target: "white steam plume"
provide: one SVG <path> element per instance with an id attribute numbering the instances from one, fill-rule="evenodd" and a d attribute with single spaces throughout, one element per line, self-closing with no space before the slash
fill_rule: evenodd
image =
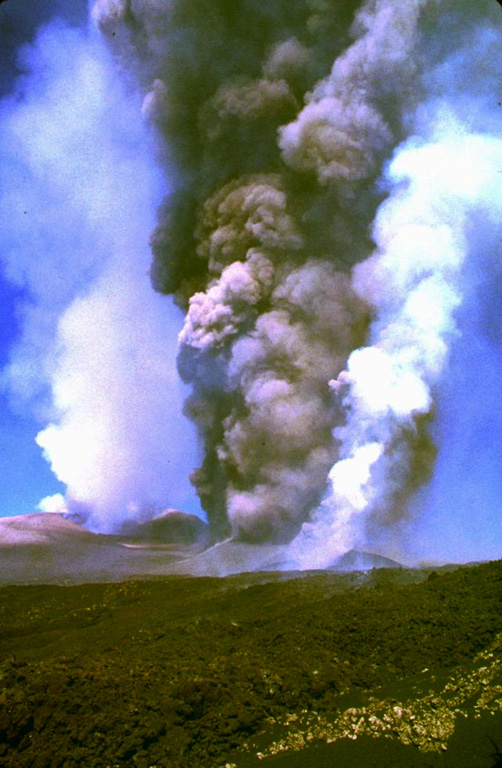
<path id="1" fill-rule="evenodd" d="M 25 75 L 19 80 L 15 94 L 3 102 L 0 217 L 2 221 L 2 255 L 6 276 L 26 290 L 23 333 L 6 374 L 14 395 L 30 402 L 41 420 L 52 422 L 36 438 L 59 479 L 67 485 L 67 505 L 95 530 L 112 531 L 130 518 L 146 515 L 159 506 L 193 505 L 187 478 L 197 448 L 181 412 L 183 395 L 174 363 L 180 319 L 171 302 L 153 294 L 150 287 L 148 237 L 164 183 L 152 160 L 152 147 L 141 119 L 140 100 L 131 85 L 121 81 L 95 33 L 80 31 L 54 23 L 41 31 L 35 44 L 22 52 Z"/>
<path id="2" fill-rule="evenodd" d="M 496 169 L 502 162 L 502 138 L 472 135 L 454 119 L 442 114 L 438 126 L 429 139 L 411 139 L 397 151 L 385 177 L 393 192 L 379 210 L 374 227 L 375 254 L 354 268 L 354 289 L 371 305 L 376 318 L 371 327 L 369 345 L 351 353 L 346 370 L 331 384 L 346 409 L 346 423 L 334 432 L 341 442 L 340 459 L 329 472 L 331 491 L 290 548 L 304 567 L 325 567 L 350 548 L 365 546 L 368 540 L 367 526 L 380 514 L 383 528 L 393 496 L 406 483 L 410 461 L 407 437 L 417 431 L 417 418 L 430 412 L 436 388 L 445 372 L 451 340 L 457 331 L 454 315 L 465 293 L 464 260 L 476 257 L 476 242 L 469 242 L 470 220 L 493 231 L 493 226 L 502 213 L 502 183 Z"/>

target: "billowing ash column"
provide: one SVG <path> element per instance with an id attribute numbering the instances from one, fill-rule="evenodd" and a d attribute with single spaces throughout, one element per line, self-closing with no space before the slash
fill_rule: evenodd
<path id="1" fill-rule="evenodd" d="M 363 544 L 371 526 L 393 524 L 405 510 L 408 492 L 431 473 L 435 451 L 429 433 L 435 389 L 447 366 L 449 342 L 455 334 L 455 312 L 462 300 L 463 265 L 470 249 L 465 237 L 466 216 L 477 205 L 490 209 L 483 173 L 473 193 L 451 180 L 457 156 L 468 174 L 474 145 L 467 141 L 452 150 L 451 133 L 477 131 L 482 108 L 465 82 L 464 102 L 472 105 L 469 121 L 462 128 L 458 96 L 444 74 L 457 50 L 464 51 L 486 26 L 481 11 L 465 7 L 465 24 L 458 22 L 459 8 L 448 0 L 369 0 L 360 7 L 345 0 L 276 0 L 266 3 L 187 0 L 97 0 L 93 16 L 125 69 L 130 68 L 145 88 L 144 114 L 157 128 L 159 156 L 173 182 L 152 237 L 152 282 L 158 291 L 173 295 L 187 313 L 180 339 L 178 370 L 193 389 L 185 407 L 204 443 L 204 460 L 192 476 L 216 538 L 228 535 L 251 541 L 287 541 L 299 534 L 292 547 L 303 564 L 325 565 L 351 546 Z M 443 80 L 443 95 L 452 102 L 452 118 L 443 118 L 428 73 L 432 67 Z M 423 149 L 407 137 L 423 134 Z"/>

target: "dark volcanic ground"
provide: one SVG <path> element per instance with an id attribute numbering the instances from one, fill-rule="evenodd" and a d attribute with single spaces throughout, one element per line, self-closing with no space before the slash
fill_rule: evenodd
<path id="1" fill-rule="evenodd" d="M 502 561 L 438 573 L 394 568 L 368 572 L 304 574 L 257 573 L 221 578 L 160 577 L 146 580 L 64 586 L 56 585 L 5 586 L 0 591 L 0 767 L 5 768 L 171 768 L 270 766 L 274 768 L 324 768 L 440 766 L 474 768 L 502 765 Z"/>

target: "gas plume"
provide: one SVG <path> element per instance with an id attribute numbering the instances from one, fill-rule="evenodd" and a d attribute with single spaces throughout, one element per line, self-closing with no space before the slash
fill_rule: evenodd
<path id="1" fill-rule="evenodd" d="M 479 339 L 470 310 L 484 281 L 494 284 L 501 199 L 502 140 L 496 88 L 502 41 L 501 9 L 489 1 L 472 4 L 450 0 L 307 0 L 254 3 L 244 0 L 96 0 L 91 21 L 108 43 L 116 74 L 91 33 L 53 51 L 45 88 L 78 113 L 79 131 L 71 134 L 59 121 L 38 143 L 26 144 L 26 129 L 18 132 L 32 156 L 31 177 L 51 173 L 55 192 L 71 197 L 72 237 L 76 239 L 72 285 L 45 295 L 35 277 L 24 278 L 37 297 L 34 313 L 55 301 L 41 343 L 29 332 L 10 371 L 27 386 L 31 378 L 15 374 L 24 359 L 38 359 L 51 389 L 52 423 L 37 439 L 92 526 L 109 529 L 168 495 L 173 478 L 165 468 L 174 461 L 182 474 L 196 450 L 180 451 L 172 438 L 188 431 L 179 422 L 178 386 L 172 364 L 178 330 L 177 369 L 190 391 L 183 410 L 196 427 L 204 455 L 191 477 L 215 539 L 290 543 L 288 559 L 302 567 L 326 567 L 350 548 L 374 548 L 397 557 L 412 510 L 431 515 L 419 490 L 433 476 L 436 459 L 448 451 L 452 416 L 443 399 L 464 339 Z M 90 159 L 36 166 L 48 146 L 71 148 L 97 132 L 104 137 Z M 34 106 L 11 104 L 10 124 L 56 115 L 46 99 Z M 184 312 L 184 322 L 168 299 L 147 290 L 145 243 L 155 205 L 159 209 L 151 237 L 151 284 Z M 40 269 L 62 270 L 60 240 Z M 74 46 L 90 57 L 86 69 L 61 52 Z M 70 32 L 53 31 L 40 41 L 37 55 Z M 48 358 L 46 338 L 58 340 L 53 359 Z M 139 122 L 140 111 L 150 133 Z"/>
<path id="2" fill-rule="evenodd" d="M 132 69 L 147 92 L 142 109 L 157 129 L 160 156 L 171 172 L 176 187 L 164 201 L 153 237 L 152 281 L 157 290 L 174 296 L 187 315 L 180 337 L 179 372 L 193 388 L 185 409 L 197 426 L 206 454 L 193 479 L 216 535 L 254 541 L 295 539 L 291 549 L 302 565 L 326 565 L 350 547 L 367 545 L 369 533 L 392 526 L 406 513 L 408 497 L 432 472 L 436 451 L 431 435 L 436 390 L 447 371 L 450 347 L 457 332 L 456 314 L 464 299 L 469 220 L 473 214 L 493 216 L 494 196 L 489 193 L 497 151 L 487 128 L 472 125 L 473 115 L 486 113 L 486 98 L 469 83 L 456 91 L 445 81 L 468 44 L 492 30 L 492 43 L 501 39 L 490 6 L 461 9 L 446 0 L 370 1 L 362 5 L 333 2 L 270 3 L 265 10 L 246 3 L 175 1 L 165 4 L 97 0 L 93 16 L 124 67 Z M 452 115 L 442 115 L 435 100 L 441 77 Z M 467 122 L 461 107 L 469 105 Z"/>
<path id="3" fill-rule="evenodd" d="M 8 278 L 25 290 L 26 300 L 22 312 L 23 334 L 5 374 L 17 401 L 29 401 L 46 425 L 37 438 L 56 474 L 67 486 L 67 506 L 94 530 L 115 530 L 126 520 L 148 514 L 149 507 L 162 504 L 174 506 L 191 501 L 186 468 L 193 459 L 196 445 L 181 414 L 183 396 L 174 367 L 177 334 L 182 320 L 170 302 L 152 292 L 147 273 L 149 264 L 148 235 L 164 182 L 151 159 L 148 137 L 141 119 L 137 92 L 119 79 L 96 34 L 68 28 L 56 22 L 41 31 L 34 45 L 23 49 L 21 65 L 25 73 L 18 81 L 16 93 L 2 103 L 1 217 L 3 263 Z"/>
<path id="4" fill-rule="evenodd" d="M 372 256 L 353 269 L 353 285 L 357 293 L 371 304 L 376 318 L 371 326 L 368 345 L 351 353 L 346 368 L 331 385 L 347 413 L 345 424 L 335 431 L 341 444 L 340 457 L 329 473 L 331 488 L 318 511 L 303 528 L 293 547 L 302 562 L 322 568 L 352 547 L 363 547 L 367 538 L 366 523 L 384 526 L 393 520 L 393 501 L 406 485 L 420 434 L 420 419 L 432 412 L 434 391 L 447 365 L 451 338 L 457 331 L 455 312 L 463 299 L 463 268 L 470 251 L 468 239 L 469 218 L 478 215 L 487 227 L 500 207 L 499 198 L 502 188 L 492 171 L 502 159 L 502 140 L 468 134 L 454 119 L 443 119 L 429 141 L 410 141 L 398 151 L 386 174 L 395 191 L 379 209 L 373 231 L 377 249 Z"/>

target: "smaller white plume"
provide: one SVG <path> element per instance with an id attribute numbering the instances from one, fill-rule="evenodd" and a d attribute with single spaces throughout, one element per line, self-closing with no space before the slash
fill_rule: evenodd
<path id="1" fill-rule="evenodd" d="M 42 512 L 49 513 L 63 513 L 67 511 L 66 503 L 64 498 L 62 494 L 58 493 L 45 497 L 41 500 L 37 506 L 37 509 Z"/>
<path id="2" fill-rule="evenodd" d="M 371 327 L 369 345 L 350 354 L 346 370 L 330 383 L 336 396 L 340 398 L 346 413 L 346 422 L 333 433 L 340 442 L 340 458 L 330 471 L 330 489 L 324 501 L 291 545 L 292 554 L 304 568 L 326 567 L 348 549 L 364 546 L 366 526 L 374 514 L 387 514 L 395 493 L 408 480 L 409 462 L 407 437 L 413 439 L 417 418 L 430 412 L 435 388 L 445 372 L 451 338 L 456 333 L 455 312 L 465 292 L 463 268 L 467 258 L 477 256 L 469 241 L 471 218 L 489 228 L 502 215 L 502 181 L 497 172 L 502 166 L 502 141 L 490 136 L 469 135 L 458 122 L 443 114 L 430 141 L 411 139 L 398 150 L 385 175 L 393 192 L 380 208 L 374 226 L 375 253 L 353 269 L 353 285 L 356 293 L 372 307 L 375 318 Z"/>

